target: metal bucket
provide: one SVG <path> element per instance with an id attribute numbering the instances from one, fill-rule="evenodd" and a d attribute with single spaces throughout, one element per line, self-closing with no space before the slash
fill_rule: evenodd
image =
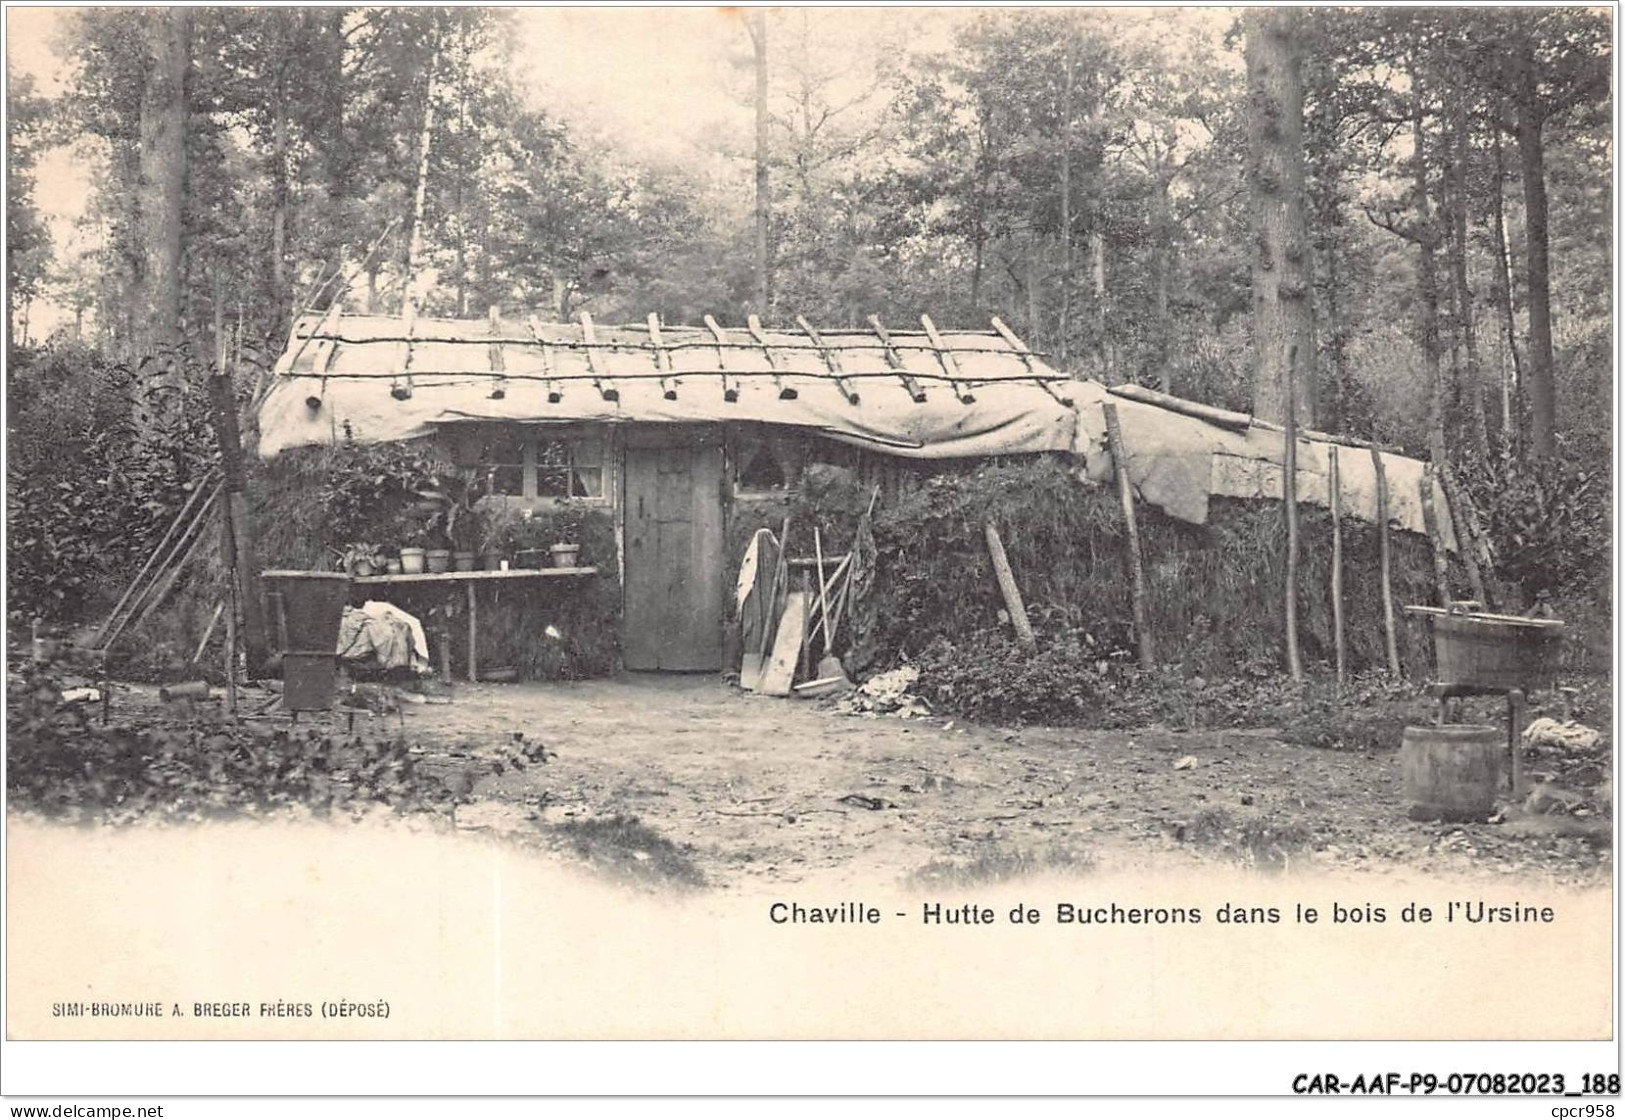
<path id="1" fill-rule="evenodd" d="M 1448 725 L 1444 726 L 1407 726 L 1403 732 L 1400 758 L 1404 794 L 1411 820 L 1482 821 L 1492 815 L 1507 746 L 1506 733 L 1501 729 L 1485 725 Z"/>
<path id="2" fill-rule="evenodd" d="M 341 616 L 349 594 L 349 577 L 343 573 L 311 571 L 265 571 L 263 577 L 268 589 L 281 595 L 290 651 L 311 653 L 336 651 Z"/>
<path id="3" fill-rule="evenodd" d="M 336 650 L 342 614 L 349 594 L 349 577 L 342 573 L 307 571 L 265 571 L 262 576 L 270 592 L 280 597 L 288 644 L 283 657 L 284 707 L 291 711 L 329 709 L 336 695 Z"/>

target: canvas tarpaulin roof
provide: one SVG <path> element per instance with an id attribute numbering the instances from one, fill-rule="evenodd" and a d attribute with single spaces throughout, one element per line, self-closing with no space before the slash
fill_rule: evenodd
<path id="1" fill-rule="evenodd" d="M 1081 473 L 1098 482 L 1113 477 L 1101 403 L 1115 401 L 1124 432 L 1130 478 L 1143 499 L 1182 521 L 1205 523 L 1209 497 L 1280 498 L 1284 441 L 1278 431 L 1233 431 L 1155 405 L 1117 398 L 1093 381 L 1068 379 L 1004 331 L 795 331 L 730 328 L 537 323 L 533 320 L 418 320 L 333 314 L 300 319 L 259 412 L 260 453 L 268 458 L 289 447 L 342 441 L 380 442 L 428 436 L 442 425 L 471 421 L 542 423 L 757 423 L 792 426 L 895 456 L 932 460 L 1065 451 L 1079 457 Z M 1392 524 L 1421 534 L 1421 462 L 1384 453 Z M 1340 456 L 1343 506 L 1352 515 L 1375 520 L 1376 483 L 1369 452 L 1348 448 Z M 1326 505 L 1326 443 L 1302 440 L 1298 459 L 1300 500 Z M 1455 547 L 1442 495 L 1437 496 L 1444 539 Z"/>

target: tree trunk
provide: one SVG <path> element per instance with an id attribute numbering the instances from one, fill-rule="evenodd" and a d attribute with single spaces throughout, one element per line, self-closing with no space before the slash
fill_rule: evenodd
<path id="1" fill-rule="evenodd" d="M 1434 462 L 1443 465 L 1448 459 L 1444 432 L 1445 404 L 1439 328 L 1439 304 L 1436 253 L 1439 241 L 1429 194 L 1427 153 L 1421 76 L 1412 72 L 1412 123 L 1414 151 L 1412 159 L 1417 227 L 1416 236 L 1419 251 L 1418 286 L 1421 340 L 1426 375 L 1429 380 L 1429 451 Z"/>
<path id="2" fill-rule="evenodd" d="M 1327 323 L 1333 375 L 1331 414 L 1325 425 L 1327 431 L 1343 434 L 1348 423 L 1347 408 L 1347 350 L 1339 292 L 1337 238 L 1332 232 L 1325 240 L 1327 276 Z"/>
<path id="3" fill-rule="evenodd" d="M 273 337 L 283 338 L 293 313 L 286 266 L 287 234 L 290 196 L 288 160 L 289 144 L 289 128 L 286 94 L 285 73 L 279 72 L 271 100 L 272 124 L 272 148 L 270 158 L 272 209 L 270 284 L 273 307 L 271 329 Z"/>
<path id="4" fill-rule="evenodd" d="M 1291 353 L 1310 363 L 1314 354 L 1303 145 L 1303 96 L 1297 30 L 1302 18 L 1298 9 L 1254 9 L 1244 14 L 1248 99 L 1248 137 L 1247 181 L 1253 228 L 1252 272 L 1254 347 L 1253 414 L 1276 423 L 1284 419 L 1288 400 L 1292 400 L 1297 420 L 1306 427 L 1314 423 L 1313 387 L 1292 367 Z M 1294 378 L 1295 387 L 1289 394 L 1287 378 Z"/>
<path id="5" fill-rule="evenodd" d="M 1169 291 L 1171 264 L 1173 223 L 1170 211 L 1169 194 L 1171 183 L 1167 176 L 1159 171 L 1155 187 L 1151 253 L 1152 257 L 1154 308 L 1152 351 L 1157 387 L 1164 392 L 1172 392 L 1169 352 L 1172 329 L 1169 313 Z"/>
<path id="6" fill-rule="evenodd" d="M 1496 246 L 1496 297 L 1503 320 L 1507 347 L 1510 357 L 1510 368 L 1504 371 L 1501 386 L 1502 428 L 1503 443 L 1508 451 L 1512 449 L 1517 428 L 1516 415 L 1517 393 L 1522 380 L 1513 289 L 1514 271 L 1507 228 L 1504 200 L 1505 170 L 1499 130 L 1494 138 L 1495 174 L 1494 191 L 1492 195 L 1492 220 Z"/>
<path id="7" fill-rule="evenodd" d="M 146 44 L 151 63 L 141 100 L 140 117 L 138 209 L 141 248 L 143 256 L 139 345 L 146 349 L 178 343 L 181 333 L 183 222 L 186 173 L 185 133 L 187 120 L 186 81 L 190 50 L 190 10 L 182 7 L 149 10 L 144 21 Z"/>
<path id="8" fill-rule="evenodd" d="M 1529 366 L 1524 384 L 1530 407 L 1530 455 L 1537 459 L 1550 457 L 1555 450 L 1556 400 L 1552 335 L 1548 233 L 1548 206 L 1544 179 L 1543 126 L 1542 110 L 1538 97 L 1536 64 L 1531 47 L 1524 45 L 1518 64 L 1517 131 L 1525 205 L 1526 259 L 1529 320 Z"/>
<path id="9" fill-rule="evenodd" d="M 755 86 L 755 301 L 758 312 L 764 319 L 769 318 L 773 291 L 770 247 L 771 199 L 770 191 L 767 28 L 766 9 L 758 9 L 748 23 L 754 50 Z"/>
<path id="10" fill-rule="evenodd" d="M 1474 315 L 1473 299 L 1467 268 L 1468 246 L 1468 121 L 1464 97 L 1458 92 L 1452 99 L 1452 136 L 1453 150 L 1450 168 L 1453 187 L 1451 194 L 1452 239 L 1451 248 L 1455 312 L 1465 360 L 1462 390 L 1466 393 L 1475 449 L 1481 461 L 1487 462 L 1490 456 L 1488 425 Z"/>
<path id="11" fill-rule="evenodd" d="M 1060 235 L 1062 251 L 1061 290 L 1058 331 L 1059 337 L 1057 351 L 1064 370 L 1067 361 L 1071 322 L 1071 306 L 1073 279 L 1071 192 L 1072 108 L 1074 84 L 1074 63 L 1069 43 L 1064 61 L 1064 74 L 1062 112 L 1063 116 L 1060 173 Z"/>
<path id="12" fill-rule="evenodd" d="M 1106 301 L 1107 297 L 1104 236 L 1101 227 L 1101 209 L 1097 204 L 1088 243 L 1091 263 L 1091 288 L 1094 314 L 1095 360 L 1097 374 L 1104 382 L 1109 376 L 1109 367 Z"/>
<path id="13" fill-rule="evenodd" d="M 425 93 L 425 104 L 420 143 L 420 152 L 403 287 L 403 309 L 408 300 L 416 307 L 417 294 L 415 290 L 417 271 L 422 259 L 423 247 L 423 225 L 433 129 L 436 88 L 436 75 L 439 53 L 437 48 L 431 55 Z"/>

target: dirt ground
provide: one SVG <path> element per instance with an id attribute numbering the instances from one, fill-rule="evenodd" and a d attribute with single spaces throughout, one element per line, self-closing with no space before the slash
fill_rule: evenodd
<path id="1" fill-rule="evenodd" d="M 1038 868 L 1078 869 L 1215 862 L 1273 870 L 1404 871 L 1596 884 L 1610 876 L 1611 848 L 1607 821 L 1528 817 L 1511 810 L 1502 823 L 1458 825 L 1407 820 L 1396 750 L 1370 752 L 1327 750 L 1284 743 L 1261 731 L 1088 731 L 1050 728 L 998 729 L 937 718 L 844 715 L 819 702 L 770 699 L 742 693 L 714 678 L 629 674 L 614 680 L 558 684 L 459 684 L 449 705 L 409 705 L 402 721 L 426 768 L 440 768 L 473 799 L 458 809 L 458 826 L 527 835 L 564 834 L 586 822 L 633 816 L 673 845 L 713 889 L 737 890 L 804 881 L 837 871 L 872 881 L 969 882 Z M 546 746 L 547 762 L 496 774 L 491 760 L 516 732 Z M 399 729 L 394 716 L 369 719 L 379 732 Z"/>

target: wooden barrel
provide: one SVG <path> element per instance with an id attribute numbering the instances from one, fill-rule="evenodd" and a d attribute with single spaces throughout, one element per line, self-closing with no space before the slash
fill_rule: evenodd
<path id="1" fill-rule="evenodd" d="M 1401 756 L 1403 791 L 1412 820 L 1482 821 L 1492 815 L 1506 747 L 1505 730 L 1485 725 L 1450 725 L 1442 726 L 1408 726 L 1403 730 Z"/>

